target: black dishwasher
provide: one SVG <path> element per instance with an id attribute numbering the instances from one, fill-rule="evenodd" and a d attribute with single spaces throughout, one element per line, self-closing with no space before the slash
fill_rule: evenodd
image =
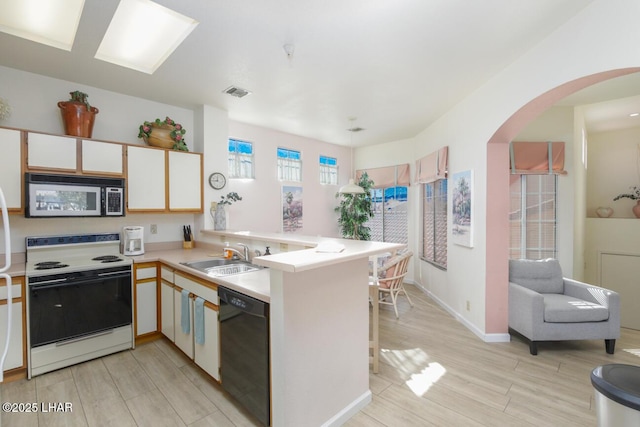
<path id="1" fill-rule="evenodd" d="M 270 381 L 269 358 L 269 304 L 224 287 L 218 287 L 218 294 L 220 301 L 219 318 L 220 322 L 221 383 L 223 388 L 240 402 L 243 406 L 265 425 L 270 425 Z"/>

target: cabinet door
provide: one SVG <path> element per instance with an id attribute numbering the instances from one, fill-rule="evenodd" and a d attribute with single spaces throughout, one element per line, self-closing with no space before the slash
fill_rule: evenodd
<path id="1" fill-rule="evenodd" d="M 164 211 L 166 207 L 165 182 L 165 152 L 164 150 L 127 146 L 127 207 L 129 211 Z"/>
<path id="2" fill-rule="evenodd" d="M 173 342 L 175 342 L 174 327 L 174 294 L 173 285 L 162 279 L 160 288 L 161 290 L 161 332 Z"/>
<path id="3" fill-rule="evenodd" d="M 12 310 L 11 322 L 12 322 L 10 335 L 9 348 L 4 366 L 4 371 L 16 368 L 22 368 L 25 364 L 25 358 L 23 353 L 24 345 L 26 341 L 25 331 L 23 329 L 23 319 L 24 299 L 22 296 L 22 278 L 13 278 L 12 281 L 12 298 L 13 302 L 11 306 Z M 4 347 L 6 340 L 6 324 L 8 311 L 6 285 L 5 281 L 0 281 L 0 352 L 4 351 Z"/>
<path id="4" fill-rule="evenodd" d="M 203 207 L 202 196 L 202 154 L 170 151 L 168 164 L 169 166 L 169 209 L 173 211 L 193 211 L 202 212 Z"/>
<path id="5" fill-rule="evenodd" d="M 0 182 L 9 210 L 20 210 L 22 197 L 21 152 L 21 132 L 16 130 L 4 129 L 0 129 L 0 147 L 2 147 L 2 154 L 0 157 Z"/>
<path id="6" fill-rule="evenodd" d="M 82 140 L 82 173 L 91 173 L 123 175 L 123 146 L 119 144 L 99 142 L 100 141 Z"/>
<path id="7" fill-rule="evenodd" d="M 157 331 L 157 286 L 156 281 L 148 281 L 144 282 L 135 283 L 136 301 L 136 314 L 135 318 L 136 326 L 136 337 L 149 333 Z"/>
<path id="8" fill-rule="evenodd" d="M 174 289 L 174 339 L 175 337 L 174 344 L 183 351 L 189 358 L 193 359 L 193 303 L 191 298 L 189 298 L 187 303 L 183 305 L 182 296 L 182 289 L 176 286 Z M 187 318 L 187 322 L 189 326 L 187 334 L 184 332 L 182 326 L 182 317 L 183 309 L 188 310 Z"/>
<path id="9" fill-rule="evenodd" d="M 29 169 L 44 169 L 65 170 L 75 172 L 77 168 L 77 141 L 75 138 L 35 133 L 28 133 L 27 138 L 28 143 L 27 164 Z"/>
<path id="10" fill-rule="evenodd" d="M 205 300 L 204 309 L 204 344 L 199 344 L 194 342 L 194 362 L 215 379 L 220 381 L 219 368 L 219 334 L 218 307 Z"/>

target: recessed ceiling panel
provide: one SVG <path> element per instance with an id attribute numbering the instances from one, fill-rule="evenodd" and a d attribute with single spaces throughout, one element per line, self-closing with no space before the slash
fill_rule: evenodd
<path id="1" fill-rule="evenodd" d="M 65 50 L 70 51 L 72 47 L 84 5 L 84 0 L 21 0 L 15 1 L 3 2 L 0 17 L 0 31 L 39 43 Z"/>
<path id="2" fill-rule="evenodd" d="M 94 58 L 150 74 L 160 66 L 194 29 L 198 25 L 197 21 L 151 1 L 147 0 L 121 0 L 119 5 Z"/>

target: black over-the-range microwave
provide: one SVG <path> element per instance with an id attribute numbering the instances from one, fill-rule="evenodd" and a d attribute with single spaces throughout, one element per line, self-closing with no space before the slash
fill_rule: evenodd
<path id="1" fill-rule="evenodd" d="M 91 217 L 124 216 L 124 179 L 118 178 L 48 174 L 25 173 L 25 216 L 29 218 L 40 217 Z"/>

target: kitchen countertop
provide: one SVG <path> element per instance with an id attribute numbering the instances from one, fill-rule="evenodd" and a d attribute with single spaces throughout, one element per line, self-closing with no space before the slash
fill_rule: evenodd
<path id="1" fill-rule="evenodd" d="M 131 256 L 135 264 L 139 263 L 159 261 L 171 267 L 208 281 L 224 286 L 265 302 L 270 303 L 270 274 L 268 269 L 263 269 L 258 271 L 243 273 L 225 277 L 211 277 L 201 271 L 179 264 L 183 262 L 195 261 L 208 259 L 216 257 L 220 257 L 220 253 L 214 249 L 197 247 L 193 249 L 177 249 L 154 251 L 147 251 L 144 255 Z"/>
<path id="2" fill-rule="evenodd" d="M 402 244 L 367 241 L 363 241 L 315 236 L 308 236 L 284 233 L 275 233 L 227 230 L 222 231 L 202 230 L 202 234 L 210 236 L 221 236 L 260 241 L 283 243 L 312 248 L 279 253 L 253 258 L 252 263 L 287 272 L 300 272 L 351 260 L 397 250 L 407 246 Z M 318 245 L 327 247 L 329 251 L 337 246 L 343 249 L 338 252 L 321 252 L 316 249 Z"/>

